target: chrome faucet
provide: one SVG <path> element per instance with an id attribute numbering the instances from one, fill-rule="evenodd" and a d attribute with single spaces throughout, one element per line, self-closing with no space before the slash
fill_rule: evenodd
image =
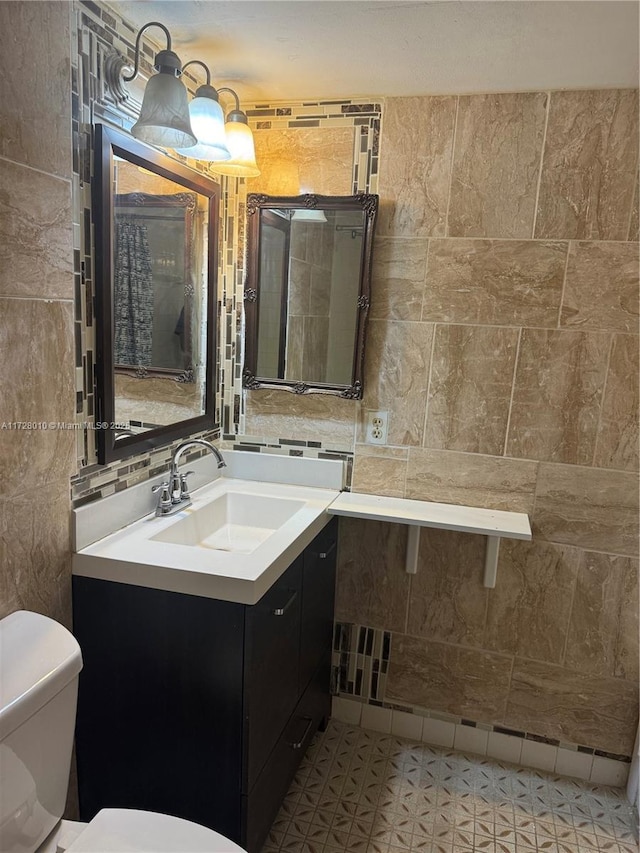
<path id="1" fill-rule="evenodd" d="M 218 461 L 218 468 L 226 467 L 226 463 L 219 449 L 210 442 L 204 439 L 192 439 L 182 443 L 176 448 L 172 460 L 169 475 L 169 481 L 153 487 L 152 492 L 159 492 L 159 497 L 156 509 L 156 516 L 166 516 L 179 511 L 190 505 L 191 501 L 187 480 L 188 475 L 195 473 L 190 471 L 180 474 L 178 470 L 180 459 L 187 450 L 201 446 L 210 451 Z"/>
<path id="2" fill-rule="evenodd" d="M 173 456 L 170 472 L 171 494 L 172 504 L 180 504 L 185 499 L 190 501 L 187 482 L 186 478 L 194 472 L 190 471 L 180 475 L 178 471 L 178 466 L 181 456 L 188 450 L 194 447 L 202 446 L 211 452 L 216 458 L 218 462 L 218 468 L 226 467 L 226 463 L 217 447 L 210 442 L 204 439 L 191 439 L 180 444 L 176 449 Z"/>

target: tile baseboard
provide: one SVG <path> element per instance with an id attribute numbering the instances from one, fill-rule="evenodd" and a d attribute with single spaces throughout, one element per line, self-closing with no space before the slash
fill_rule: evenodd
<path id="1" fill-rule="evenodd" d="M 621 787 L 626 786 L 630 765 L 628 761 L 555 745 L 514 733 L 506 734 L 483 724 L 476 724 L 471 721 L 458 722 L 443 718 L 447 715 L 428 716 L 405 709 L 389 707 L 380 703 L 374 705 L 336 694 L 333 698 L 332 715 L 338 721 L 358 727 L 426 743 L 431 745 L 484 756 L 500 761 L 586 781 L 598 785 Z"/>

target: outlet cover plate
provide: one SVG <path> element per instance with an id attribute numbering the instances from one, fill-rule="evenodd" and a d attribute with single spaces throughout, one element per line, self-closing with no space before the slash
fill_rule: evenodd
<path id="1" fill-rule="evenodd" d="M 381 411 L 367 410 L 366 415 L 365 443 L 372 444 L 383 445 L 387 444 L 388 426 L 388 411 Z"/>

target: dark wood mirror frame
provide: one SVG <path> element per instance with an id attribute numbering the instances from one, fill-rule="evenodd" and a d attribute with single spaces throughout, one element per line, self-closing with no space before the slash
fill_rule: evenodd
<path id="1" fill-rule="evenodd" d="M 373 194 L 361 194 L 350 196 L 324 196 L 312 194 L 297 196 L 271 196 L 254 193 L 247 196 L 248 239 L 247 252 L 247 269 L 244 294 L 245 324 L 245 362 L 243 372 L 243 387 L 250 390 L 263 389 L 277 389 L 288 390 L 296 394 L 319 393 L 335 395 L 347 399 L 361 399 L 363 392 L 365 330 L 370 301 L 371 272 L 374 230 L 378 207 L 378 196 Z M 258 351 L 260 272 L 260 244 L 261 210 L 305 210 L 350 211 L 363 213 L 363 235 L 353 365 L 351 384 L 334 384 L 309 381 L 296 381 L 257 376 Z"/>
<path id="2" fill-rule="evenodd" d="M 96 405 L 95 414 L 97 438 L 98 462 L 104 464 L 168 444 L 177 439 L 214 427 L 215 411 L 215 344 L 216 338 L 218 209 L 221 187 L 210 178 L 194 171 L 152 148 L 113 128 L 99 124 L 94 127 L 94 174 L 92 192 L 95 234 L 96 330 Z M 113 258 L 114 188 L 114 157 L 120 158 L 175 183 L 177 192 L 188 191 L 197 193 L 209 199 L 207 230 L 207 289 L 205 383 L 203 414 L 116 440 L 116 424 L 114 362 Z"/>

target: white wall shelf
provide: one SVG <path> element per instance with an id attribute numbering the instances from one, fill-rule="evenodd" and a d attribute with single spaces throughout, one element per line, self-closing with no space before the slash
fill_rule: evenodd
<path id="1" fill-rule="evenodd" d="M 344 492 L 328 507 L 328 512 L 334 515 L 405 524 L 409 525 L 409 532 L 406 559 L 406 571 L 414 575 L 417 571 L 420 531 L 421 526 L 484 535 L 487 539 L 484 573 L 484 586 L 490 588 L 495 588 L 500 538 L 531 540 L 532 536 L 528 515 L 524 513 L 481 508 L 383 496 Z"/>

